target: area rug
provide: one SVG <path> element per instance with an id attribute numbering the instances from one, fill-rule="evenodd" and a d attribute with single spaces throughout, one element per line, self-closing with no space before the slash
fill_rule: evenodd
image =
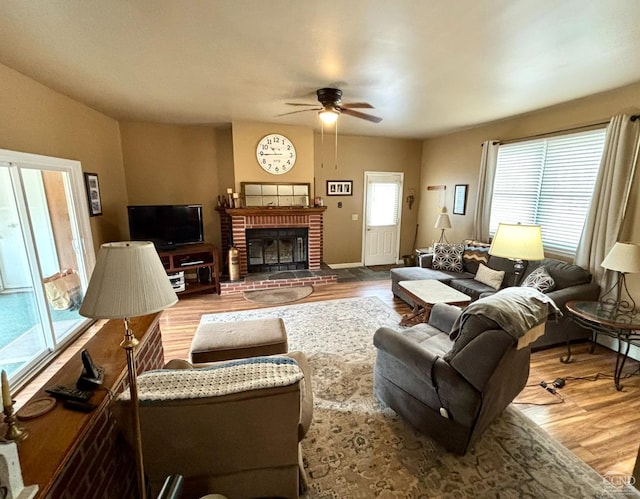
<path id="1" fill-rule="evenodd" d="M 295 287 L 288 287 L 273 289 L 255 290 L 245 291 L 243 294 L 244 298 L 249 301 L 268 305 L 290 303 L 300 300 L 310 295 L 313 291 L 313 286 L 297 286 Z"/>
<path id="2" fill-rule="evenodd" d="M 552 438 L 514 407 L 510 407 L 498 418 L 465 456 L 450 454 L 430 438 L 415 431 L 392 411 L 377 401 L 373 394 L 373 365 L 376 358 L 371 336 L 382 325 L 398 328 L 399 315 L 376 297 L 353 298 L 202 316 L 204 322 L 221 322 L 281 316 L 287 329 L 290 350 L 302 350 L 308 355 L 313 372 L 314 420 L 302 446 L 310 487 L 304 497 L 309 499 L 344 498 L 462 498 L 470 497 L 535 498 L 638 497 L 635 489 L 616 488 Z"/>

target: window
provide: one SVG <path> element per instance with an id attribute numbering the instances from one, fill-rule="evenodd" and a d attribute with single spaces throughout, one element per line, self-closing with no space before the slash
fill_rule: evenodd
<path id="1" fill-rule="evenodd" d="M 580 239 L 585 219 L 590 203 L 604 146 L 606 129 L 599 129 L 548 138 L 503 145 L 499 147 L 490 218 L 490 236 L 494 235 L 499 223 L 524 223 L 541 225 L 544 245 L 546 250 L 556 254 L 573 256 Z"/>
<path id="2" fill-rule="evenodd" d="M 0 368 L 6 371 L 13 385 L 19 386 L 28 380 L 41 364 L 49 359 L 67 343 L 77 336 L 91 321 L 78 315 L 78 307 L 94 261 L 82 172 L 79 162 L 9 151 L 0 150 L 0 325 Z"/>

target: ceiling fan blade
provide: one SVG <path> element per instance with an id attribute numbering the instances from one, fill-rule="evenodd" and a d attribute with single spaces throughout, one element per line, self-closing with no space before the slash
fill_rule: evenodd
<path id="1" fill-rule="evenodd" d="M 342 103 L 341 102 L 340 107 L 347 109 L 360 108 L 367 108 L 371 109 L 375 108 L 371 105 L 367 103 L 363 102 L 358 102 L 356 103 Z"/>
<path id="2" fill-rule="evenodd" d="M 363 119 L 374 123 L 378 123 L 382 121 L 382 118 L 356 111 L 350 109 L 342 108 L 341 110 L 342 114 L 344 114 Z"/>
<path id="3" fill-rule="evenodd" d="M 295 103 L 287 102 L 284 104 L 294 106 L 315 106 L 318 104 L 316 103 Z"/>
<path id="4" fill-rule="evenodd" d="M 280 114 L 276 115 L 276 117 L 294 114 L 303 112 L 314 111 L 319 111 L 323 109 L 321 108 L 310 108 L 312 109 L 307 109 L 294 111 Z"/>

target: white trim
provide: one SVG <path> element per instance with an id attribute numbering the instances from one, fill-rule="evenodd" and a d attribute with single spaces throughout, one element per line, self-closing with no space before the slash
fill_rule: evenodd
<path id="1" fill-rule="evenodd" d="M 597 343 L 608 348 L 614 352 L 617 352 L 618 346 L 618 340 L 612 337 L 602 334 L 598 335 Z M 637 345 L 631 344 L 629 350 L 628 357 L 636 361 L 640 361 L 640 349 Z M 625 343 L 622 345 L 623 351 L 626 347 L 626 342 L 622 342 Z"/>

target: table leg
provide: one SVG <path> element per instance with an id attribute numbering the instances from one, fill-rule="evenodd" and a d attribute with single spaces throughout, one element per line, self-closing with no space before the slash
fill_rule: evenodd
<path id="1" fill-rule="evenodd" d="M 421 322 L 420 317 L 425 311 L 423 307 L 417 304 L 414 304 L 411 314 L 404 315 L 400 321 L 400 325 L 403 326 L 415 325 L 417 323 Z"/>
<path id="2" fill-rule="evenodd" d="M 622 340 L 619 334 L 618 337 L 618 347 L 616 359 L 616 365 L 614 373 L 614 383 L 617 390 L 620 391 L 622 390 L 622 386 L 620 383 L 620 379 L 626 360 L 628 356 L 628 352 L 630 348 L 630 342 L 626 340 L 626 346 L 624 354 L 622 354 Z"/>

